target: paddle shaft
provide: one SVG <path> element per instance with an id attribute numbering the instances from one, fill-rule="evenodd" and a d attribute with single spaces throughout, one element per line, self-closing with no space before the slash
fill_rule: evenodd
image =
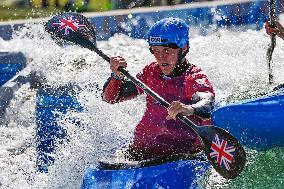
<path id="1" fill-rule="evenodd" d="M 276 39 L 275 34 L 272 34 L 271 37 L 271 44 L 267 51 L 268 67 L 269 84 L 273 84 L 273 78 L 271 64 L 272 60 L 272 56 L 276 43 Z M 274 20 L 275 18 L 275 4 L 274 0 L 270 0 L 270 22 L 271 26 L 273 26 L 274 28 L 275 24 Z"/>
<path id="2" fill-rule="evenodd" d="M 177 119 L 193 129 L 200 138 L 203 144 L 202 148 L 209 161 L 214 168 L 219 173 L 225 178 L 233 178 L 237 177 L 245 166 L 246 159 L 246 155 L 244 150 L 242 146 L 238 141 L 238 140 L 225 130 L 212 125 L 210 126 L 198 126 L 189 119 L 184 115 L 178 113 Z M 76 13 L 64 13 L 54 17 L 47 22 L 45 26 L 46 30 L 50 33 L 56 38 L 57 38 L 72 42 L 85 48 L 87 48 L 95 52 L 105 60 L 110 63 L 110 58 L 100 50 L 97 48 L 95 39 L 96 34 L 94 29 L 88 20 L 88 19 L 83 16 Z M 121 67 L 117 69 L 127 78 L 142 89 L 146 93 L 149 95 L 167 109 L 170 105 L 170 104 L 139 80 L 131 75 L 129 73 L 125 68 Z M 74 23 L 81 23 L 77 26 L 80 27 L 81 25 L 81 29 L 77 29 L 69 33 L 65 31 L 69 29 L 66 26 L 64 31 L 60 24 L 64 24 L 63 21 L 66 21 Z M 229 159 L 224 160 L 225 157 L 222 158 L 222 162 L 219 157 L 223 156 L 223 152 L 216 151 L 215 146 L 215 142 L 222 144 L 224 143 L 227 148 L 222 150 L 229 150 L 227 153 Z M 215 155 L 219 154 L 218 157 Z"/>
<path id="3" fill-rule="evenodd" d="M 160 96 L 143 83 L 135 77 L 132 76 L 127 70 L 122 67 L 121 66 L 118 70 L 126 77 L 138 86 L 146 93 L 152 97 L 157 101 L 163 106 L 166 108 L 168 108 L 170 104 Z M 197 131 L 198 129 L 196 125 L 189 119 L 185 116 L 181 114 L 178 114 L 177 116 L 178 120 L 179 120 L 188 125 L 192 127 L 194 131 L 198 133 Z M 90 49 L 94 51 L 105 60 L 108 62 L 110 62 L 110 58 L 95 46 L 94 46 Z"/>

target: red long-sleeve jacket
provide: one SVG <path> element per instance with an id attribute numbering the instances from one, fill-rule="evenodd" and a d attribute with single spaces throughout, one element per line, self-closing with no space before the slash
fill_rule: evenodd
<path id="1" fill-rule="evenodd" d="M 175 153 L 191 153 L 198 152 L 200 149 L 201 142 L 196 133 L 189 127 L 179 121 L 171 120 L 166 120 L 167 110 L 163 107 L 148 94 L 146 98 L 147 104 L 145 114 L 140 122 L 135 129 L 133 147 L 135 151 L 142 152 L 147 157 L 153 157 L 163 155 L 169 155 Z M 198 92 L 209 92 L 214 96 L 213 88 L 207 77 L 198 66 L 188 64 L 188 67 L 180 74 L 174 77 L 168 77 L 163 75 L 157 63 L 153 61 L 153 63 L 145 67 L 142 72 L 137 75 L 137 78 L 144 83 L 168 102 L 177 101 L 187 104 L 193 104 L 197 102 L 192 97 Z M 114 103 L 133 98 L 139 94 L 143 93 L 142 89 L 135 85 L 130 81 L 120 80 L 114 77 L 110 77 L 106 83 L 104 88 L 103 97 L 104 100 L 110 103 Z M 195 114 L 189 117 L 196 125 L 211 125 L 210 114 L 208 119 L 203 119 Z M 202 107 L 201 109 L 201 113 L 199 109 L 199 114 L 202 114 Z"/>

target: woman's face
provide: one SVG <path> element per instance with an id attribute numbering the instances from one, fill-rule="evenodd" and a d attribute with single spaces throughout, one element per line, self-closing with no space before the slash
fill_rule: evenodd
<path id="1" fill-rule="evenodd" d="M 161 46 L 150 46 L 151 50 L 156 59 L 157 62 L 162 72 L 166 75 L 170 75 L 173 71 L 175 67 L 175 66 L 178 62 L 178 58 L 179 48 L 173 48 Z"/>

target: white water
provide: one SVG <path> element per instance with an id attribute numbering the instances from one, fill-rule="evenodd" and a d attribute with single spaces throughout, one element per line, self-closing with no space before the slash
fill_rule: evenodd
<path id="1" fill-rule="evenodd" d="M 36 91 L 29 89 L 29 85 L 24 85 L 16 94 L 7 112 L 7 123 L 0 126 L 0 188 L 79 188 L 85 168 L 96 163 L 99 158 L 107 156 L 131 140 L 134 127 L 142 117 L 145 108 L 144 95 L 134 100 L 112 105 L 102 102 L 99 92 L 93 86 L 97 83 L 101 89 L 110 74 L 109 65 L 94 53 L 88 50 L 72 46 L 64 48 L 57 46 L 43 31 L 42 25 L 33 25 L 14 35 L 14 39 L 7 41 L 0 40 L 0 51 L 22 51 L 30 60 L 30 64 L 19 74 L 24 74 L 34 70 L 42 72 L 50 85 L 63 85 L 69 82 L 80 85 L 83 89 L 77 98 L 85 109 L 82 113 L 69 112 L 65 120 L 59 120 L 60 124 L 68 130 L 70 141 L 63 146 L 57 151 L 55 164 L 51 167 L 48 174 L 37 173 L 35 167 L 35 158 L 36 154 L 35 147 L 35 97 Z M 194 64 L 202 67 L 215 87 L 217 103 L 224 103 L 228 98 L 233 99 L 248 97 L 259 92 L 267 92 L 272 88 L 267 85 L 268 78 L 266 58 L 266 50 L 271 41 L 264 31 L 257 32 L 251 31 L 243 33 L 235 33 L 224 31 L 205 37 L 196 37 L 190 41 L 191 48 L 187 57 Z M 107 41 L 98 42 L 99 48 L 109 55 L 120 55 L 126 58 L 129 63 L 129 72 L 135 75 L 147 64 L 155 59 L 149 52 L 146 40 L 135 40 L 123 35 L 116 35 Z M 284 66 L 282 62 L 284 55 L 284 44 L 282 40 L 278 39 L 276 48 L 273 54 L 273 72 L 276 83 L 284 82 Z M 70 118 L 77 118 L 81 120 L 81 128 L 77 127 L 70 122 Z M 219 180 L 218 175 L 210 180 Z"/>

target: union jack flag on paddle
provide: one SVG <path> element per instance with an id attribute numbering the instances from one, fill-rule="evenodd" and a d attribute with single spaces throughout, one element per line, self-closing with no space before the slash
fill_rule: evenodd
<path id="1" fill-rule="evenodd" d="M 231 145 L 231 146 L 229 145 L 227 141 L 223 139 L 221 141 L 216 133 L 215 135 L 215 142 L 213 139 L 211 146 L 211 150 L 213 150 L 214 151 L 210 153 L 210 157 L 213 158 L 215 158 L 219 166 L 224 165 L 227 170 L 230 170 L 230 162 L 231 164 L 235 156 L 231 153 L 235 152 L 235 147 Z"/>
<path id="2" fill-rule="evenodd" d="M 80 24 L 78 19 L 73 19 L 73 16 L 70 16 L 66 18 L 60 19 L 58 23 L 52 23 L 52 26 L 59 26 L 58 28 L 59 30 L 63 30 L 64 28 L 64 35 L 68 35 L 70 32 L 71 31 L 77 31 L 80 27 L 84 27 L 87 25 L 83 24 Z"/>

